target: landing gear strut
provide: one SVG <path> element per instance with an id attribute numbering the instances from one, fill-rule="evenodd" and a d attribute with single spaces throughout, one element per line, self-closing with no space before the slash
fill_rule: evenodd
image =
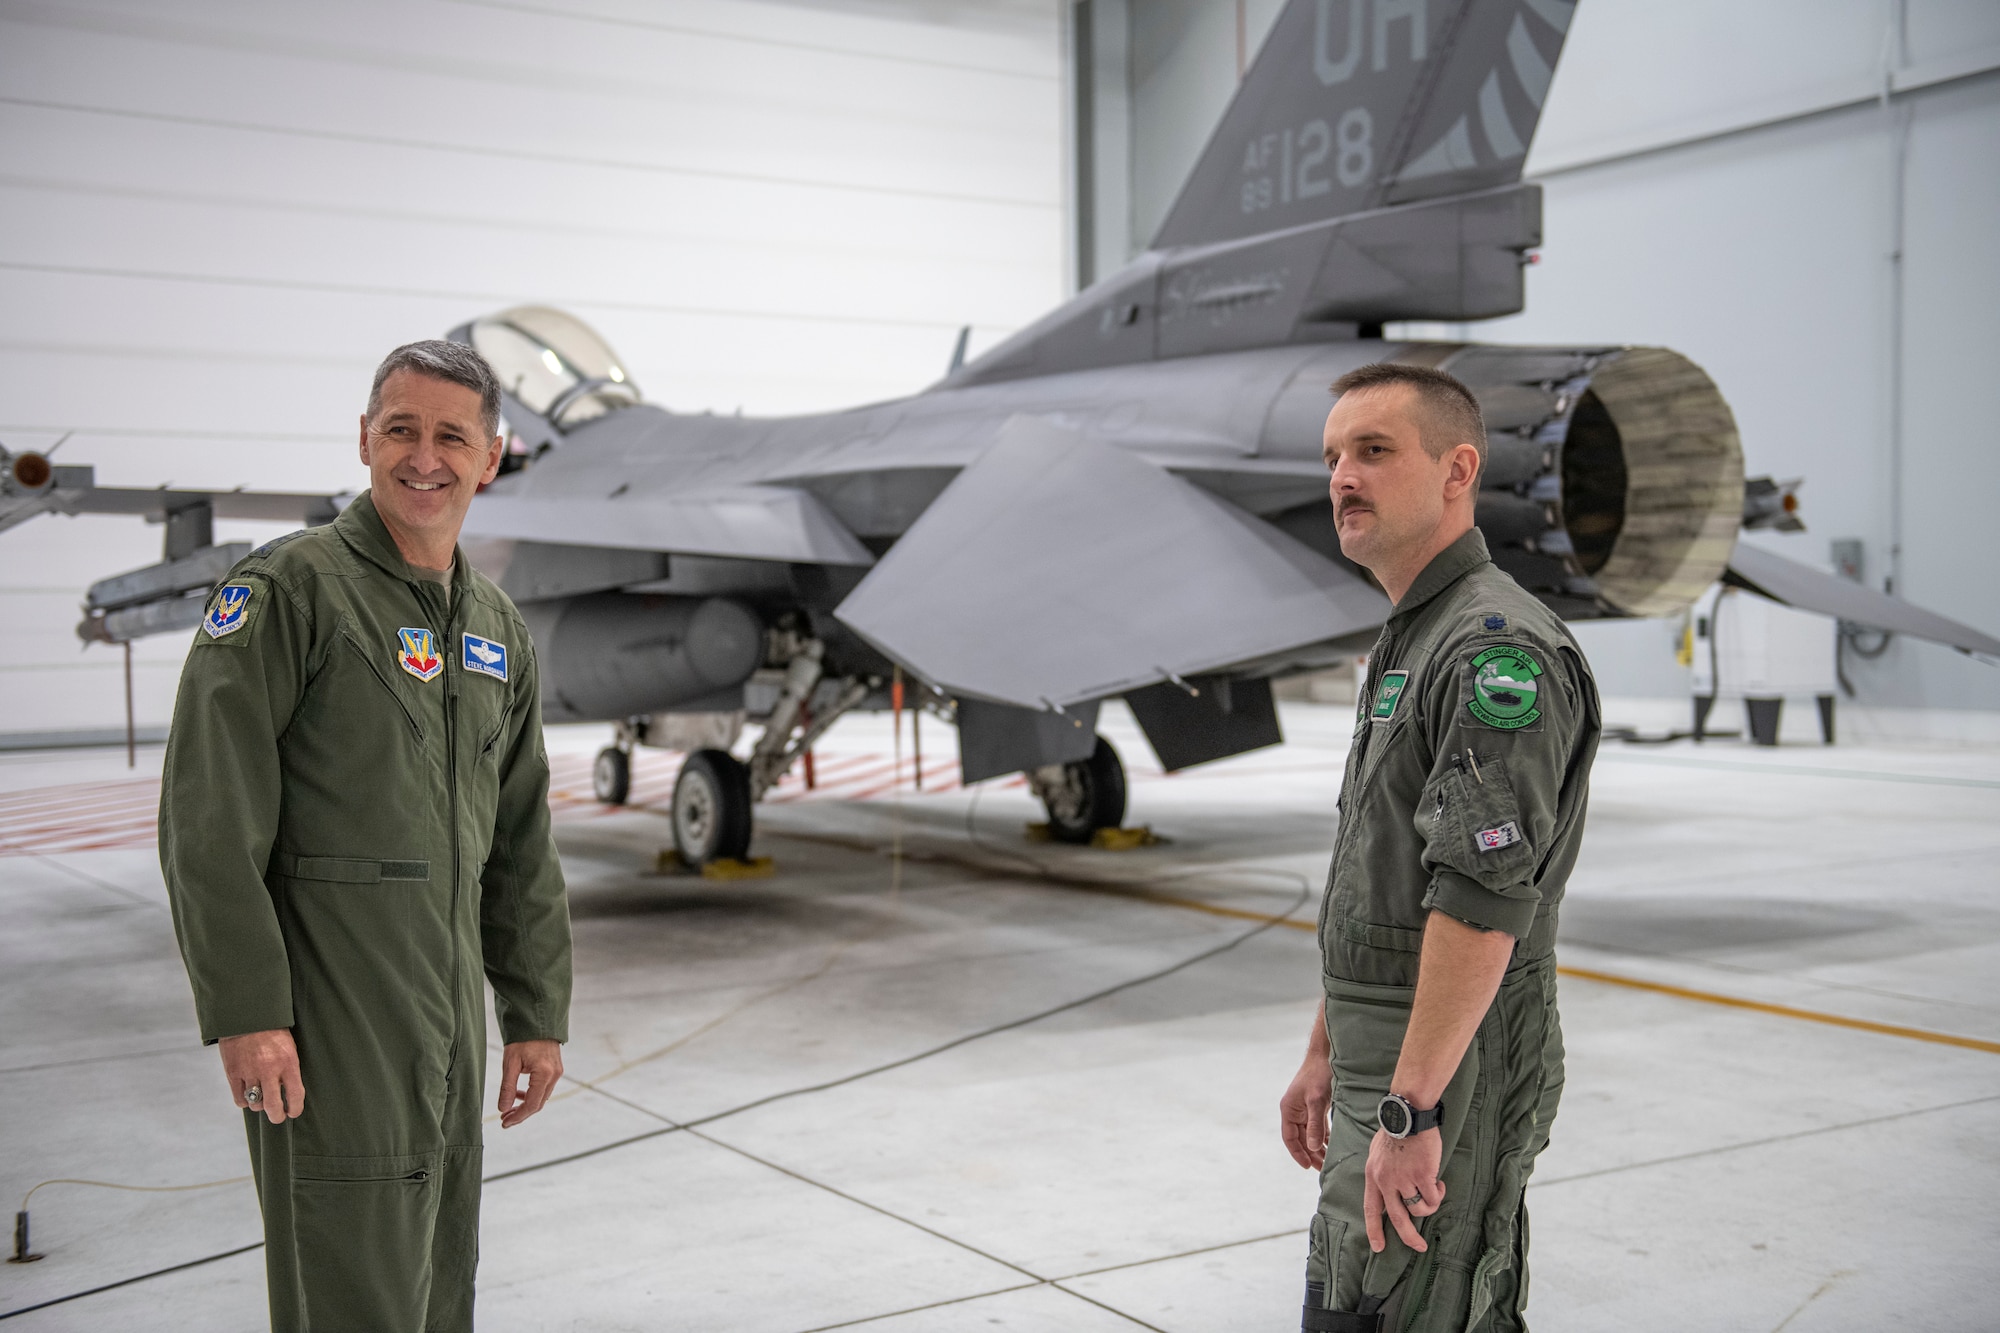
<path id="1" fill-rule="evenodd" d="M 1121 760 L 1109 742 L 1100 736 L 1088 759 L 1035 769 L 1027 775 L 1032 792 L 1042 801 L 1049 816 L 1049 834 L 1056 841 L 1086 845 L 1098 829 L 1120 827 L 1126 809 L 1126 780 Z"/>
<path id="2" fill-rule="evenodd" d="M 676 782 L 671 811 L 676 849 L 685 864 L 698 867 L 717 860 L 745 860 L 754 825 L 753 808 L 787 773 L 802 753 L 839 718 L 867 698 L 870 685 L 854 678 L 842 681 L 837 691 L 819 691 L 819 703 L 809 713 L 804 710 L 823 680 L 823 644 L 814 638 L 793 639 L 784 683 L 747 762 L 735 759 L 725 748 L 703 748 L 690 753 Z"/>

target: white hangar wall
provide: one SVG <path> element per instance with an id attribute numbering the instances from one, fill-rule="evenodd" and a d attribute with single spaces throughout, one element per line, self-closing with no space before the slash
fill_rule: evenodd
<path id="1" fill-rule="evenodd" d="M 1633 0 L 1582 0 L 1525 171 L 1545 185 L 1545 242 L 1522 315 L 1476 324 L 1391 326 L 1391 334 L 1529 342 L 1620 342 L 1670 345 L 1705 366 L 1736 409 L 1750 473 L 1799 478 L 1808 533 L 1751 537 L 1799 560 L 1827 564 L 1831 538 L 1862 538 L 1869 581 L 1881 586 L 1900 526 L 1899 593 L 1999 634 L 2000 375 L 2000 122 L 2000 7 L 1989 0 L 1690 0 L 1670 6 Z M 1091 0 L 1099 53 L 1117 46 L 1124 64 L 1096 69 L 1097 122 L 1127 125 L 1123 143 L 1098 144 L 1096 178 L 1077 180 L 1077 197 L 1096 206 L 1097 274 L 1144 246 L 1234 88 L 1239 21 L 1254 51 L 1279 7 L 1268 0 Z M 1878 661 L 1846 660 L 1864 720 L 1899 734 L 2000 736 L 2000 670 L 1930 644 L 1899 640 Z M 1618 622 L 1578 627 L 1608 695 L 1686 698 L 1687 676 L 1674 660 L 1678 623 Z M 1903 142 L 1901 275 L 1896 264 L 1898 143 Z"/>
<path id="2" fill-rule="evenodd" d="M 0 2 L 0 442 L 42 448 L 73 430 L 59 460 L 94 464 L 102 483 L 331 490 L 366 485 L 353 442 L 370 372 L 385 351 L 502 306 L 532 301 L 568 307 L 608 336 L 650 399 L 676 410 L 778 414 L 844 406 L 912 392 L 943 373 L 959 326 L 971 324 L 976 351 L 1060 300 L 1064 255 L 1060 27 L 1057 0 L 508 0 L 346 0 L 341 4 L 123 0 Z M 160 531 L 129 519 L 41 517 L 0 536 L 0 734 L 123 728 L 118 651 L 80 648 L 71 631 L 90 581 L 160 559 Z M 138 722 L 154 729 L 166 722 L 186 641 L 179 635 L 141 642 L 134 653 Z M 219 523 L 217 540 L 258 539 L 277 528 Z"/>

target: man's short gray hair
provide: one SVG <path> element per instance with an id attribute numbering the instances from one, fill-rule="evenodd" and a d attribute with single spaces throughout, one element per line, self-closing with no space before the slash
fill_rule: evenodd
<path id="1" fill-rule="evenodd" d="M 472 389 L 480 395 L 481 429 L 487 441 L 498 433 L 500 409 L 500 387 L 497 377 L 488 363 L 477 351 L 463 344 L 433 339 L 406 344 L 395 349 L 383 360 L 375 373 L 367 405 L 367 416 L 372 421 L 379 412 L 383 385 L 391 374 L 399 370 L 407 370 Z"/>

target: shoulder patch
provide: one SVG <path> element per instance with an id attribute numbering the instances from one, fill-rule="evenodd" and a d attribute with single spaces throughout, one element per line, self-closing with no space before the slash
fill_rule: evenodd
<path id="1" fill-rule="evenodd" d="M 1468 703 L 1469 710 L 1478 721 L 1495 728 L 1513 730 L 1528 726 L 1540 719 L 1538 678 L 1543 674 L 1543 668 L 1528 650 L 1516 645 L 1502 644 L 1488 647 L 1471 658 L 1473 698 Z"/>
<path id="2" fill-rule="evenodd" d="M 508 678 L 508 653 L 505 644 L 468 633 L 461 635 L 462 649 L 462 667 L 467 672 L 487 675 L 504 683 Z"/>
<path id="3" fill-rule="evenodd" d="M 1507 626 L 1506 618 L 1499 614 L 1490 614 L 1484 617 L 1483 626 L 1486 631 L 1504 631 Z"/>
<path id="4" fill-rule="evenodd" d="M 203 631 L 212 639 L 219 639 L 241 629 L 247 624 L 253 590 L 248 583 L 225 583 L 218 588 L 200 623 Z"/>

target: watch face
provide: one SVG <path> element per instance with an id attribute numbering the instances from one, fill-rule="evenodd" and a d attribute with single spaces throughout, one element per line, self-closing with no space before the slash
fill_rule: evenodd
<path id="1" fill-rule="evenodd" d="M 1408 1134 L 1410 1123 L 1409 1110 L 1402 1101 L 1394 1098 L 1386 1098 L 1380 1103 L 1378 1115 L 1381 1127 L 1393 1137 L 1401 1137 Z"/>

